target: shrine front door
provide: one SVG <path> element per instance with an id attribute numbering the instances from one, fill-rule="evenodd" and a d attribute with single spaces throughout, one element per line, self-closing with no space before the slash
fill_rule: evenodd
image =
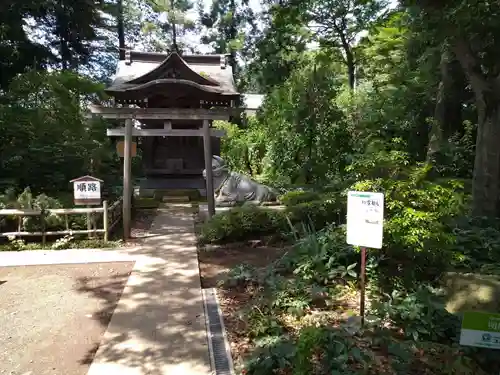
<path id="1" fill-rule="evenodd" d="M 203 137 L 156 137 L 147 145 L 153 149 L 149 150 L 150 160 L 147 160 L 144 166 L 146 175 L 202 175 L 204 167 Z M 217 138 L 212 138 L 212 144 L 213 154 L 220 155 L 220 140 Z"/>

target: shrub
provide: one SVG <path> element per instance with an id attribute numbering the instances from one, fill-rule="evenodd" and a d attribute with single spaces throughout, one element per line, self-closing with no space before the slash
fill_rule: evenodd
<path id="1" fill-rule="evenodd" d="M 429 167 L 420 167 L 407 171 L 405 180 L 391 179 L 378 179 L 361 181 L 352 186 L 352 190 L 373 191 L 380 191 L 385 193 L 385 211 L 384 246 L 382 250 L 371 252 L 377 264 L 385 272 L 379 272 L 380 280 L 386 286 L 391 287 L 396 283 L 402 283 L 410 289 L 415 282 L 435 280 L 453 264 L 454 252 L 455 236 L 449 229 L 448 224 L 466 212 L 467 196 L 460 181 L 447 181 L 443 183 L 433 182 L 425 180 Z"/>
<path id="2" fill-rule="evenodd" d="M 201 233 L 199 239 L 201 243 L 220 243 L 253 239 L 263 236 L 274 234 L 283 237 L 289 234 L 292 229 L 290 223 L 295 226 L 303 223 L 311 226 L 317 230 L 327 227 L 330 223 L 335 223 L 342 219 L 339 206 L 334 199 L 322 200 L 302 203 L 295 206 L 288 207 L 285 211 L 274 210 L 269 208 L 254 206 L 245 206 L 231 209 L 229 211 L 217 214 L 209 221 L 202 226 Z"/>
<path id="3" fill-rule="evenodd" d="M 320 195 L 316 192 L 312 191 L 294 190 L 296 191 L 290 191 L 284 194 L 279 197 L 279 201 L 284 205 L 288 207 L 307 202 L 316 201 L 321 199 Z"/>
<path id="4" fill-rule="evenodd" d="M 345 203 L 340 200 L 340 198 L 334 198 L 330 198 L 301 203 L 294 206 L 287 207 L 286 211 L 292 223 L 306 223 L 312 225 L 314 230 L 319 230 L 324 228 L 333 223 L 340 224 L 345 222 Z"/>
<path id="5" fill-rule="evenodd" d="M 286 217 L 282 212 L 266 208 L 254 206 L 245 206 L 234 208 L 226 212 L 217 214 L 209 221 L 202 226 L 199 240 L 202 243 L 218 243 L 247 240 L 262 235 L 281 233 L 286 230 L 287 226 Z"/>
<path id="6" fill-rule="evenodd" d="M 399 291 L 395 289 L 385 300 L 374 301 L 372 313 L 379 317 L 382 321 L 389 322 L 393 328 L 402 330 L 406 338 L 416 341 L 428 341 L 449 344 L 457 340 L 460 329 L 460 319 L 456 316 L 446 311 L 444 302 L 442 296 L 439 296 L 438 291 L 430 287 L 424 285 L 419 287 L 416 291 L 408 293 Z"/>

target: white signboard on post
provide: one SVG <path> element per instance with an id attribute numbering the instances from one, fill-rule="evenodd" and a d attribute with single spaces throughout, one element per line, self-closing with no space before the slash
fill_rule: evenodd
<path id="1" fill-rule="evenodd" d="M 383 193 L 348 191 L 347 214 L 347 243 L 356 246 L 379 249 L 382 248 L 383 238 L 384 198 Z"/>
<path id="2" fill-rule="evenodd" d="M 96 178 L 91 176 L 85 176 L 69 181 L 73 183 L 74 199 L 76 205 L 101 205 L 101 186 L 102 180 Z"/>

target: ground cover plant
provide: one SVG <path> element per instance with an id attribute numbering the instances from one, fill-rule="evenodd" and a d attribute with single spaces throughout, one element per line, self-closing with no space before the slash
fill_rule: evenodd
<path id="1" fill-rule="evenodd" d="M 369 250 L 367 266 L 369 308 L 366 326 L 361 330 L 357 316 L 359 308 L 358 281 L 360 250 L 345 244 L 345 222 L 332 219 L 339 214 L 339 206 L 331 205 L 329 222 L 315 228 L 314 216 L 294 218 L 293 214 L 305 204 L 318 201 L 318 195 L 307 193 L 307 203 L 300 199 L 288 205 L 286 210 L 277 212 L 255 207 L 240 208 L 215 218 L 200 230 L 204 241 L 252 240 L 278 232 L 291 247 L 282 257 L 264 267 L 257 268 L 244 263 L 233 268 L 220 285 L 219 294 L 226 312 L 225 317 L 234 344 L 233 351 L 243 374 L 415 374 L 487 374 L 500 366 L 500 360 L 494 359 L 494 351 L 465 348 L 458 345 L 460 314 L 453 314 L 446 310 L 447 292 L 442 283 L 443 274 L 451 271 L 499 274 L 494 265 L 500 260 L 498 224 L 485 219 L 472 219 L 468 215 L 468 193 L 460 180 L 431 181 L 427 165 L 400 171 L 397 179 L 366 179 L 351 185 L 348 189 L 367 191 L 384 191 L 386 198 L 386 212 L 384 246 L 381 250 Z M 345 190 L 322 198 L 331 202 L 345 202 Z M 206 233 L 218 233 L 208 238 Z M 293 197 L 304 194 L 293 192 Z"/>

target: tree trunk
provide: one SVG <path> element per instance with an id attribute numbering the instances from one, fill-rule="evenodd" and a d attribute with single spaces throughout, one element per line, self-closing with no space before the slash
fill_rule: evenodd
<path id="1" fill-rule="evenodd" d="M 477 131 L 472 192 L 473 197 L 472 210 L 475 216 L 496 217 L 499 193 L 500 167 L 500 97 L 499 78 L 485 77 L 482 73 L 476 58 L 471 51 L 469 46 L 465 40 L 458 39 L 455 46 L 455 54 L 465 73 L 474 92 L 478 116 L 478 127 Z"/>
<path id="2" fill-rule="evenodd" d="M 232 42 L 237 38 L 238 34 L 237 13 L 238 11 L 236 2 L 233 0 L 231 0 L 229 4 L 229 9 L 232 15 L 230 26 L 229 34 L 229 41 Z M 239 74 L 239 68 L 237 63 L 237 59 L 236 52 L 233 46 L 230 46 L 228 51 L 223 52 L 229 52 L 229 64 L 232 68 L 234 80 L 238 82 Z"/>
<path id="3" fill-rule="evenodd" d="M 450 84 L 450 77 L 448 68 L 451 57 L 450 51 L 444 49 L 441 55 L 440 66 L 440 71 L 441 79 L 438 88 L 435 107 L 434 116 L 429 134 L 429 143 L 427 153 L 427 161 L 430 162 L 434 159 L 435 154 L 439 152 L 442 144 L 443 134 L 443 126 L 446 121 L 446 97 Z"/>
<path id="4" fill-rule="evenodd" d="M 348 77 L 349 87 L 352 91 L 353 90 L 355 89 L 356 79 L 356 73 L 355 68 L 356 70 L 355 64 L 354 57 L 350 48 L 346 50 L 346 63 L 348 71 Z"/>
<path id="5" fill-rule="evenodd" d="M 494 105 L 486 106 L 478 110 L 479 119 L 477 136 L 472 188 L 473 200 L 473 214 L 477 216 L 482 216 L 495 217 L 497 213 L 497 208 L 499 193 L 500 155 L 500 103 L 495 103 Z"/>
<path id="6" fill-rule="evenodd" d="M 351 45 L 348 40 L 345 34 L 345 30 L 341 27 L 335 24 L 334 28 L 340 38 L 341 44 L 344 51 L 345 55 L 344 63 L 346 64 L 348 72 L 348 79 L 349 87 L 352 91 L 355 89 L 356 81 L 356 63 Z"/>
<path id="7" fill-rule="evenodd" d="M 117 9 L 118 12 L 117 17 L 117 27 L 119 46 L 119 59 L 121 60 L 125 60 L 125 40 L 124 21 L 124 17 L 123 0 L 118 0 L 118 4 Z"/>
<path id="8" fill-rule="evenodd" d="M 177 43 L 177 31 L 176 24 L 177 20 L 176 17 L 174 0 L 170 0 L 170 10 L 172 13 L 172 49 L 179 54 L 180 54 L 179 49 Z"/>

